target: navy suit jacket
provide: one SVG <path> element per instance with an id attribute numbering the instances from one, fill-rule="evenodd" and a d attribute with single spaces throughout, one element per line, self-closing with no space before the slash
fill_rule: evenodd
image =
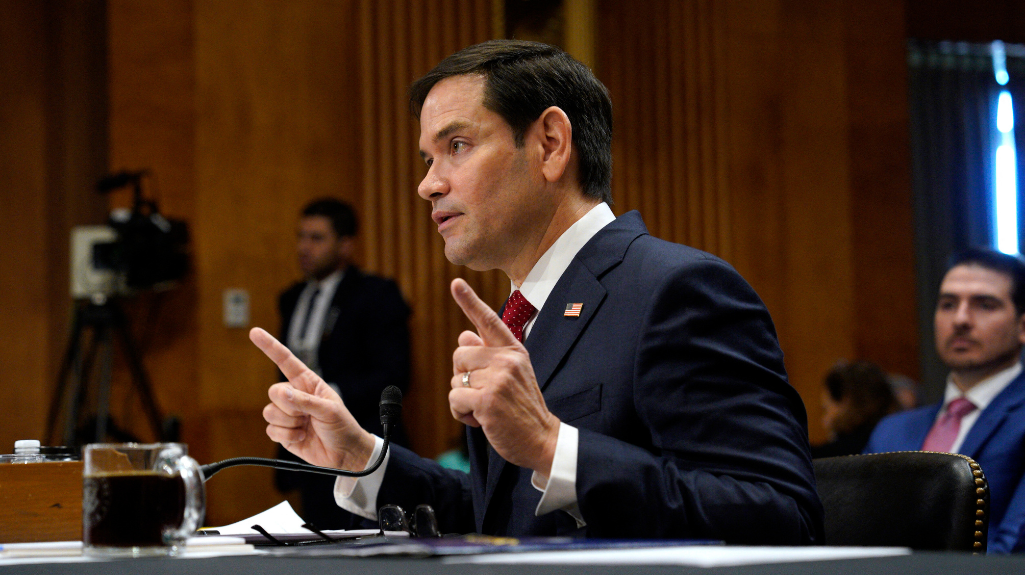
<path id="1" fill-rule="evenodd" d="M 1025 413 L 1025 371 L 1008 385 L 982 412 L 967 434 L 959 452 L 974 459 L 981 467 L 990 487 L 990 520 L 988 538 L 988 553 L 1007 553 L 1023 543 L 1021 531 L 1025 526 Z M 935 404 L 913 410 L 892 415 L 879 422 L 865 450 L 866 453 L 897 451 L 920 450 L 942 404 Z"/>
<path id="2" fill-rule="evenodd" d="M 803 544 L 822 540 L 822 510 L 814 485 L 803 403 L 786 378 L 782 355 L 769 314 L 750 286 L 726 262 L 698 250 L 652 238 L 635 211 L 606 226 L 579 251 L 540 310 L 525 343 L 548 409 L 562 421 L 580 429 L 576 484 L 580 512 L 587 524 L 583 534 L 592 537 L 704 538 L 739 543 Z M 425 502 L 435 507 L 442 531 L 514 535 L 552 535 L 578 532 L 575 520 L 562 510 L 537 517 L 535 512 L 541 493 L 530 484 L 532 471 L 505 462 L 491 449 L 480 429 L 468 428 L 471 473 L 449 471 L 402 448 L 394 449 L 376 504 L 394 503 L 409 509 Z M 580 317 L 563 316 L 568 303 L 582 303 Z"/>

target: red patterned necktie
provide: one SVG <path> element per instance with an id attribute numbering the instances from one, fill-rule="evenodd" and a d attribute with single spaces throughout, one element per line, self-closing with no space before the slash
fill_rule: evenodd
<path id="1" fill-rule="evenodd" d="M 502 319 L 519 342 L 523 342 L 523 329 L 528 320 L 530 319 L 536 310 L 523 296 L 519 290 L 514 290 L 505 304 Z"/>
<path id="2" fill-rule="evenodd" d="M 922 451 L 949 452 L 959 433 L 962 419 L 977 408 L 967 399 L 962 397 L 952 401 L 947 407 L 945 413 L 941 415 L 929 432 L 922 447 Z"/>

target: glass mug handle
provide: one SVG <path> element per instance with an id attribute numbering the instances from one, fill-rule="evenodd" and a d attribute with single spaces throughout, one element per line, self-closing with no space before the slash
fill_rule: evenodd
<path id="1" fill-rule="evenodd" d="M 164 531 L 163 538 L 166 543 L 177 544 L 184 543 L 185 539 L 190 536 L 201 526 L 205 513 L 205 491 L 203 475 L 198 462 L 191 457 L 179 452 L 163 460 L 160 466 L 166 470 L 172 475 L 177 475 L 182 478 L 185 492 L 185 503 L 182 523 L 177 529 L 169 528 Z"/>

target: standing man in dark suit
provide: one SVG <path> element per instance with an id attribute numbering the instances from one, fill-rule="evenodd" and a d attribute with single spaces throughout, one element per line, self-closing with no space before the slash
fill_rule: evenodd
<path id="1" fill-rule="evenodd" d="M 297 234 L 297 259 L 305 278 L 282 293 L 279 299 L 282 338 L 288 348 L 336 392 L 357 422 L 367 431 L 380 435 L 379 403 L 382 390 L 392 384 L 405 391 L 409 381 L 409 357 L 408 308 L 395 282 L 362 272 L 352 261 L 358 222 L 351 205 L 333 198 L 323 198 L 309 203 L 302 211 Z M 283 491 L 300 490 L 304 519 L 323 529 L 347 527 L 352 517 L 338 508 L 331 493 L 333 479 L 327 476 L 278 470 L 275 477 L 278 488 Z M 392 440 L 401 445 L 407 445 L 404 427 L 400 425 L 392 434 Z M 278 457 L 296 459 L 281 447 Z"/>
<path id="2" fill-rule="evenodd" d="M 876 427 L 865 450 L 869 453 L 910 450 L 919 450 L 959 453 L 975 459 L 982 468 L 990 488 L 988 553 L 1007 553 L 1025 544 L 1021 539 L 1025 523 L 1025 379 L 1020 358 L 1025 340 L 1025 263 L 1020 258 L 985 249 L 972 249 L 955 256 L 941 284 L 934 319 L 937 354 L 950 369 L 943 402 L 886 417 Z"/>
<path id="3" fill-rule="evenodd" d="M 511 280 L 512 293 L 500 316 L 485 305 L 461 278 L 452 281 L 451 294 L 477 329 L 460 334 L 454 356 L 450 409 L 455 418 L 467 424 L 471 473 L 444 469 L 399 447 L 391 451 L 385 465 L 368 478 L 337 481 L 334 494 L 340 506 L 371 519 L 382 504 L 433 505 L 442 531 L 518 535 L 584 534 L 594 537 L 667 537 L 717 539 L 737 543 L 805 544 L 822 540 L 822 511 L 814 487 L 803 402 L 787 381 L 782 357 L 770 316 L 753 290 L 728 264 L 709 254 L 652 238 L 634 211 L 616 219 L 611 210 L 611 103 L 606 89 L 587 68 L 557 48 L 530 42 L 497 40 L 467 48 L 447 58 L 411 87 L 411 108 L 421 122 L 420 151 L 429 169 L 417 192 L 430 203 L 449 261 L 475 269 L 501 269 Z M 290 382 L 273 386 L 264 413 L 270 437 L 310 462 L 342 468 L 363 468 L 380 450 L 381 441 L 359 427 L 327 387 L 283 347 L 257 327 L 250 337 L 282 370 Z"/>

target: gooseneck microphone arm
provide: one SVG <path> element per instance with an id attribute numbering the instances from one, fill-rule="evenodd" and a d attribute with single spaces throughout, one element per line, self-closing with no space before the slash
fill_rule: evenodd
<path id="1" fill-rule="evenodd" d="M 372 474 L 382 465 L 389 448 L 391 429 L 397 424 L 401 410 L 402 393 L 396 386 L 389 386 L 382 391 L 380 405 L 380 415 L 383 431 L 383 445 L 380 455 L 373 465 L 362 471 L 350 471 L 312 465 L 306 463 L 255 457 L 236 457 L 205 465 L 200 466 L 205 481 L 220 470 L 230 467 L 245 465 L 269 467 L 285 470 L 296 471 L 302 471 L 342 477 L 362 477 Z"/>
<path id="2" fill-rule="evenodd" d="M 236 457 L 205 465 L 200 466 L 204 477 L 204 481 L 219 471 L 226 468 L 244 465 L 270 467 L 277 469 L 292 471 L 302 471 L 342 477 L 361 477 L 369 475 L 378 469 L 382 463 L 388 451 L 389 445 L 388 431 L 386 430 L 381 454 L 372 466 L 362 471 L 352 471 L 316 466 L 300 462 L 254 457 Z"/>

